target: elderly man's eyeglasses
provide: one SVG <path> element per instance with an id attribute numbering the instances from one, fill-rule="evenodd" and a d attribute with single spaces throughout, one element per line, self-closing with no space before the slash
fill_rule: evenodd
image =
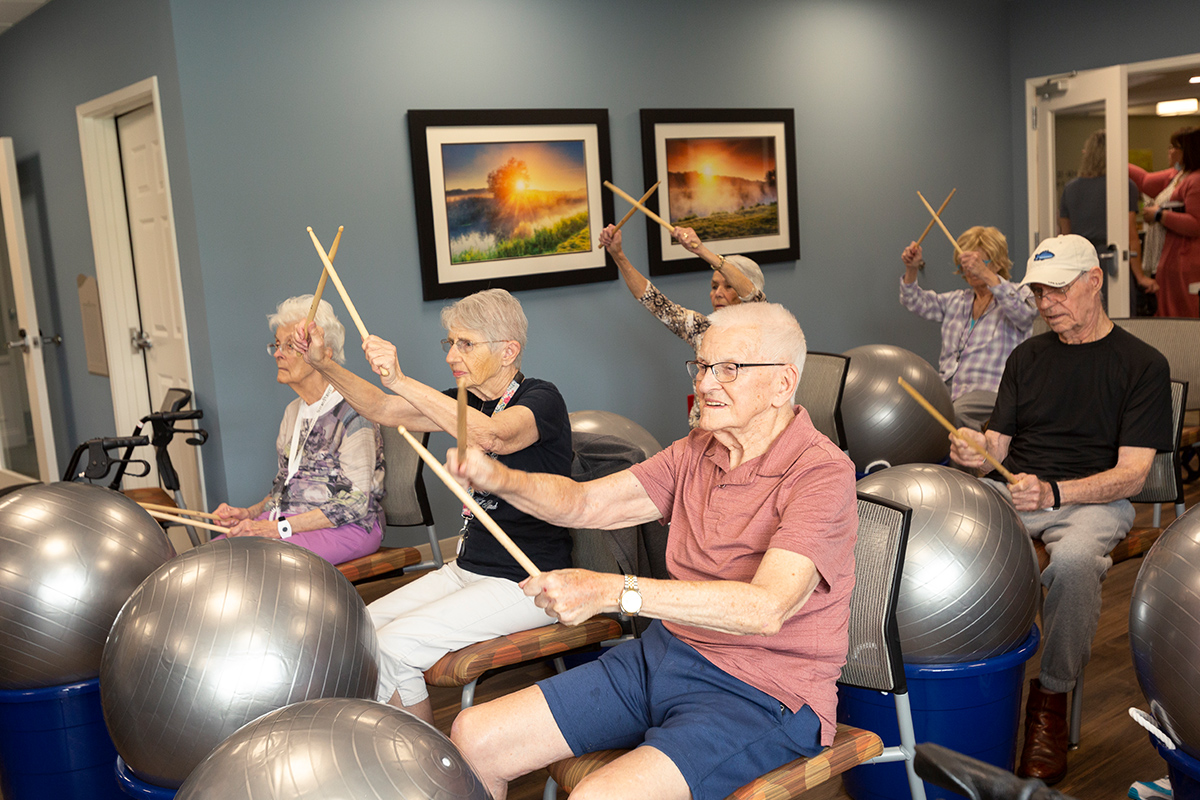
<path id="1" fill-rule="evenodd" d="M 270 355 L 274 356 L 277 352 L 282 350 L 284 355 L 289 355 L 298 354 L 299 352 L 295 347 L 290 340 L 283 343 L 275 342 L 272 343 L 267 346 L 267 351 Z"/>
<path id="2" fill-rule="evenodd" d="M 499 343 L 505 340 L 492 340 L 479 342 L 475 342 L 465 339 L 452 339 L 448 338 L 441 341 L 443 351 L 448 354 L 452 348 L 456 347 L 461 355 L 467 355 L 472 351 L 474 347 L 480 344 Z"/>
<path id="3" fill-rule="evenodd" d="M 781 363 L 750 363 L 720 362 L 713 364 L 709 364 L 696 360 L 690 360 L 685 362 L 688 372 L 694 383 L 703 379 L 705 372 L 711 369 L 716 380 L 721 383 L 731 383 L 738 377 L 739 370 L 743 368 L 769 366 L 786 366 Z"/>
<path id="4" fill-rule="evenodd" d="M 1038 285 L 1031 286 L 1031 292 L 1036 300 L 1040 301 L 1044 298 L 1054 301 L 1063 300 L 1071 288 L 1082 276 L 1081 274 L 1067 284 L 1061 287 L 1053 287 Z"/>

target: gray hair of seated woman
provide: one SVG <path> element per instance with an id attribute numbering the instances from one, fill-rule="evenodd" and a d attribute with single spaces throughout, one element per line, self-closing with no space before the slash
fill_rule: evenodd
<path id="1" fill-rule="evenodd" d="M 528 321 L 519 301 L 507 291 L 502 289 L 488 289 L 468 296 L 441 310 L 441 324 L 448 331 L 454 327 L 479 333 L 486 342 L 501 342 L 514 341 L 518 343 L 519 349 L 514 365 L 519 369 L 527 338 Z M 488 344 L 493 350 L 497 348 L 497 344 Z"/>
<path id="2" fill-rule="evenodd" d="M 325 345 L 333 352 L 331 356 L 336 363 L 343 364 L 345 360 L 344 348 L 345 336 L 345 329 L 334 313 L 332 307 L 328 301 L 321 299 L 314 321 L 324 332 Z M 268 314 L 268 323 L 273 333 L 281 326 L 293 325 L 306 319 L 313 299 L 312 293 L 290 298 L 280 303 L 273 314 Z"/>
<path id="3" fill-rule="evenodd" d="M 758 344 L 756 354 L 751 357 L 762 363 L 792 364 L 796 366 L 798 375 L 802 373 L 807 351 L 805 336 L 794 315 L 783 306 L 775 303 L 745 303 L 723 307 L 710 314 L 708 318 L 711 324 L 708 331 L 715 329 L 736 328 L 740 330 L 750 329 L 755 331 Z"/>
<path id="4" fill-rule="evenodd" d="M 759 291 L 763 291 L 765 283 L 765 279 L 762 271 L 758 264 L 747 257 L 740 255 L 731 255 L 725 257 L 725 261 L 736 266 Z"/>

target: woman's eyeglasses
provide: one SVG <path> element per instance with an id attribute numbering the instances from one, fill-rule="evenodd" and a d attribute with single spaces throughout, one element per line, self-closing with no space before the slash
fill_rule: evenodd
<path id="1" fill-rule="evenodd" d="M 441 341 L 443 351 L 448 354 L 452 348 L 456 347 L 461 355 L 467 355 L 473 350 L 475 346 L 482 344 L 499 343 L 504 340 L 494 340 L 478 342 L 473 342 L 466 339 L 452 339 L 448 338 Z"/>
<path id="2" fill-rule="evenodd" d="M 278 351 L 283 350 L 285 355 L 298 354 L 300 351 L 296 349 L 294 345 L 289 341 L 283 342 L 285 343 L 273 342 L 267 346 L 267 351 L 270 355 L 274 356 Z"/>

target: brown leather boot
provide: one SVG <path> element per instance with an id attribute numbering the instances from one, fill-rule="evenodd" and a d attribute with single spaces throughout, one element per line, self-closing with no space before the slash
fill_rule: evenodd
<path id="1" fill-rule="evenodd" d="M 1057 784 L 1067 773 L 1068 727 L 1067 715 L 1068 695 L 1064 693 L 1051 693 L 1042 689 L 1038 680 L 1032 679 L 1026 709 L 1024 745 L 1017 774 L 1021 778 L 1039 778 L 1048 785 Z"/>

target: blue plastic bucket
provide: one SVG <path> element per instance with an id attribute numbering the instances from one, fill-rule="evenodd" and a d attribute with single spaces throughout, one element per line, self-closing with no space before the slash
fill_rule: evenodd
<path id="1" fill-rule="evenodd" d="M 1150 735 L 1150 741 L 1159 753 L 1167 763 L 1169 777 L 1171 784 L 1173 800 L 1200 800 L 1200 761 L 1178 749 L 1170 750 L 1163 745 L 1155 736 Z"/>
<path id="2" fill-rule="evenodd" d="M 113 766 L 116 753 L 104 723 L 99 694 L 99 678 L 79 683 L 37 689 L 0 691 L 0 782 L 5 800 L 43 800 L 47 798 L 78 798 L 82 800 L 121 800 L 123 796 L 114 777 Z"/>
<path id="3" fill-rule="evenodd" d="M 1036 653 L 1040 636 L 1036 625 L 1018 649 L 986 660 L 952 664 L 904 664 L 917 744 L 932 741 L 1010 772 L 1015 766 L 1017 734 L 1026 661 Z M 887 747 L 901 744 L 892 694 L 839 686 L 838 721 L 878 733 Z M 855 800 L 908 800 L 910 795 L 903 761 L 855 767 L 842 775 L 846 791 Z M 925 782 L 928 799 L 963 797 Z"/>
<path id="4" fill-rule="evenodd" d="M 177 790 L 148 783 L 137 777 L 120 756 L 116 757 L 116 779 L 125 796 L 150 800 L 171 800 L 175 797 Z"/>

